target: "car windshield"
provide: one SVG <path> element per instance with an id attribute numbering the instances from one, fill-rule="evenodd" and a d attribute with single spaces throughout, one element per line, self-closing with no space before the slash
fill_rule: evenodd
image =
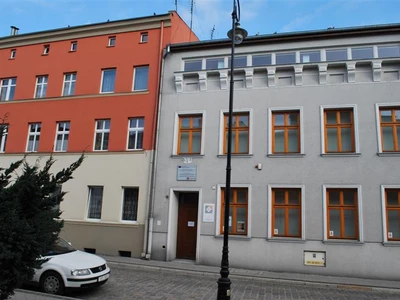
<path id="1" fill-rule="evenodd" d="M 68 242 L 63 239 L 59 237 L 48 251 L 46 252 L 45 256 L 49 256 L 63 254 L 71 252 L 76 251 Z"/>

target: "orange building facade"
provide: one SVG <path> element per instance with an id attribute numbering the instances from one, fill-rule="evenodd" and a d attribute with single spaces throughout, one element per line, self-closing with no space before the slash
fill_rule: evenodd
<path id="1" fill-rule="evenodd" d="M 39 157 L 48 157 L 51 153 L 57 160 L 54 170 L 64 167 L 77 159 L 84 151 L 87 158 L 74 175 L 74 179 L 63 185 L 61 189 L 68 192 L 61 206 L 65 223 L 62 235 L 78 248 L 97 253 L 138 257 L 146 254 L 147 225 L 149 210 L 150 184 L 152 176 L 154 147 L 162 53 L 167 44 L 178 42 L 197 41 L 196 37 L 175 11 L 168 14 L 72 27 L 26 34 L 18 34 L 0 38 L 0 116 L 7 125 L 7 133 L 0 139 L 0 166 L 5 166 L 25 155 L 28 162 L 35 163 Z"/>

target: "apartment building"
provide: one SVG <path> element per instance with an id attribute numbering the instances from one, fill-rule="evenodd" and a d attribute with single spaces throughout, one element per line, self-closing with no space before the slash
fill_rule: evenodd
<path id="1" fill-rule="evenodd" d="M 229 92 L 229 79 L 234 76 L 234 88 L 232 154 L 232 187 L 229 222 L 229 245 L 230 267 L 397 280 L 399 276 L 396 266 L 400 251 L 400 143 L 400 24 L 372 26 L 253 36 L 236 47 L 234 74 L 230 74 L 230 59 L 231 41 L 225 40 L 171 45 L 165 58 L 159 127 L 152 248 L 152 258 L 158 260 L 191 259 L 200 264 L 220 266 L 222 248 Z"/>
<path id="2" fill-rule="evenodd" d="M 159 77 L 163 50 L 167 44 L 199 40 L 175 11 L 166 14 L 64 28 L 17 35 L 17 29 L 13 27 L 12 35 L 0 38 L 0 115 L 9 128 L 0 141 L 0 165 L 4 166 L 25 156 L 29 163 L 39 163 L 51 154 L 57 159 L 53 171 L 67 166 L 85 152 L 86 159 L 72 179 L 60 188 L 68 192 L 61 206 L 65 226 L 61 234 L 77 248 L 96 253 L 139 257 L 146 252 L 146 232 L 149 196 L 158 95 Z"/>

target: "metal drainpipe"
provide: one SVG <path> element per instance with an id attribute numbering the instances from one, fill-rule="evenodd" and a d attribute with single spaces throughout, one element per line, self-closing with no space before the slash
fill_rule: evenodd
<path id="1" fill-rule="evenodd" d="M 154 219 L 153 221 L 154 208 L 155 186 L 156 163 L 157 159 L 158 136 L 159 130 L 159 123 L 161 104 L 161 81 L 162 73 L 161 73 L 163 61 L 163 45 L 164 21 L 161 21 L 160 41 L 159 52 L 159 61 L 157 70 L 157 74 L 159 74 L 157 85 L 157 89 L 158 101 L 154 108 L 154 116 L 157 116 L 153 120 L 153 129 L 157 128 L 156 129 L 155 134 L 153 130 L 152 142 L 153 140 L 153 152 L 150 163 L 150 168 L 149 181 L 150 181 L 148 193 L 149 195 L 147 203 L 147 207 L 148 217 L 146 221 L 145 228 L 145 232 L 143 248 L 144 256 L 145 259 L 151 259 L 152 238 L 153 234 L 153 227 Z"/>

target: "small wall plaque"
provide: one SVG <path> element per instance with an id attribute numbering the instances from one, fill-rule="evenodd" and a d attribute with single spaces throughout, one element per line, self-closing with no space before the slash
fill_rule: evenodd
<path id="1" fill-rule="evenodd" d="M 182 166 L 177 166 L 177 181 L 196 181 L 197 177 L 197 166 L 195 165 L 184 165 Z"/>

